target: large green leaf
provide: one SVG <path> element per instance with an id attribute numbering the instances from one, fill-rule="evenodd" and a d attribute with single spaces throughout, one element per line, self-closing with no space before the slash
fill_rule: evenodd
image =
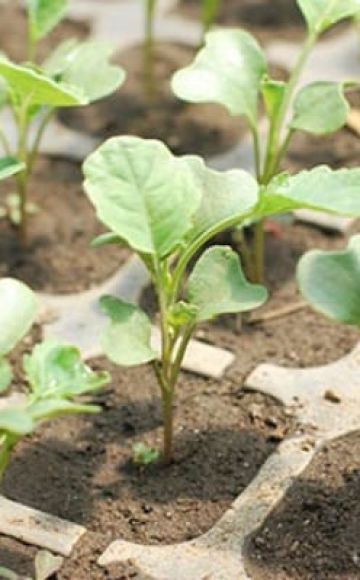
<path id="1" fill-rule="evenodd" d="M 110 94 L 120 87 L 124 81 L 126 76 L 125 72 L 121 67 L 110 64 L 109 60 L 113 52 L 113 47 L 107 43 L 96 41 L 77 42 L 72 39 L 61 44 L 58 48 L 46 62 L 44 66 L 49 75 L 54 77 L 62 83 L 75 87 L 91 102 L 98 100 Z"/>
<path id="2" fill-rule="evenodd" d="M 197 181 L 202 193 L 202 198 L 200 206 L 193 218 L 193 227 L 190 233 L 190 238 L 194 238 L 232 217 L 244 215 L 257 204 L 259 187 L 255 179 L 248 173 L 242 170 L 233 170 L 225 172 L 219 172 L 209 169 L 199 157 L 191 156 L 184 158 L 192 169 L 194 177 Z"/>
<path id="3" fill-rule="evenodd" d="M 96 151 L 88 157 L 84 165 L 85 180 L 85 190 L 96 208 L 99 219 L 109 228 L 123 239 L 135 250 L 142 253 L 156 255 L 161 258 L 171 253 L 179 244 L 191 227 L 193 215 L 201 202 L 201 192 L 191 169 L 184 159 L 174 157 L 163 143 L 153 140 L 146 140 L 135 137 L 117 137 L 107 141 Z"/>
<path id="4" fill-rule="evenodd" d="M 205 252 L 197 262 L 190 276 L 188 286 L 188 301 L 198 307 L 197 320 L 201 321 L 211 319 L 221 314 L 242 312 L 251 310 L 263 304 L 267 299 L 267 291 L 263 286 L 251 284 L 247 281 L 242 270 L 238 255 L 229 247 L 223 246 L 214 246 Z"/>
<path id="5" fill-rule="evenodd" d="M 0 180 L 7 178 L 23 170 L 25 166 L 24 164 L 19 162 L 16 158 L 10 157 L 0 158 Z"/>
<path id="6" fill-rule="evenodd" d="M 360 327 L 360 235 L 351 238 L 347 249 L 343 251 L 322 251 L 318 250 L 310 251 L 301 258 L 297 271 L 297 275 L 301 293 L 314 308 L 332 319 Z"/>
<path id="7" fill-rule="evenodd" d="M 110 323 L 103 335 L 102 340 L 102 345 L 105 353 L 111 361 L 124 366 L 131 366 L 146 363 L 156 358 L 156 353 L 152 350 L 150 345 L 151 333 L 151 324 L 149 319 L 143 311 L 133 305 L 111 296 L 104 296 L 101 300 L 101 306 L 103 310 L 110 319 Z"/>
<path id="8" fill-rule="evenodd" d="M 40 40 L 53 30 L 56 26 L 63 18 L 66 12 L 67 6 L 67 0 L 27 0 L 27 4 L 29 17 L 30 35 L 34 43 Z"/>
<path id="9" fill-rule="evenodd" d="M 14 95 L 16 100 L 22 102 L 24 99 L 29 105 L 37 105 L 57 107 L 65 107 L 83 104 L 87 104 L 88 100 L 78 88 L 65 85 L 65 83 L 59 84 L 52 79 L 48 77 L 43 73 L 22 65 L 18 65 L 6 59 L 0 58 L 0 74 L 6 81 L 12 94 Z"/>
<path id="10" fill-rule="evenodd" d="M 296 0 L 306 20 L 309 30 L 315 33 L 319 34 L 323 32 L 334 24 L 345 18 L 352 17 L 359 13 L 360 9 L 360 0 Z"/>
<path id="11" fill-rule="evenodd" d="M 303 208 L 357 217 L 360 216 L 360 169 L 349 169 L 333 170 L 326 166 L 320 166 L 308 171 L 303 171 L 294 176 L 282 175 L 275 177 L 263 192 L 259 205 L 254 213 L 254 217 L 260 218 Z"/>
<path id="12" fill-rule="evenodd" d="M 23 436 L 29 434 L 34 430 L 35 426 L 31 416 L 26 409 L 20 409 L 10 408 L 8 409 L 0 410 L 0 432 L 10 433 L 19 436 Z"/>
<path id="13" fill-rule="evenodd" d="M 80 352 L 76 347 L 64 345 L 52 340 L 48 340 L 40 344 L 36 345 L 32 353 L 24 356 L 24 368 L 27 379 L 36 398 L 41 399 L 70 399 L 79 395 L 90 393 L 97 390 L 105 384 L 109 382 L 109 374 L 105 372 L 94 373 L 81 359 Z"/>
<path id="14" fill-rule="evenodd" d="M 33 323 L 35 319 L 37 311 L 37 301 L 34 293 L 23 283 L 13 279 L 8 278 L 4 278 L 0 280 L 0 326 L 1 330 L 0 337 L 0 356 L 7 354 L 28 331 Z"/>
<path id="15" fill-rule="evenodd" d="M 191 65 L 177 72 L 172 79 L 172 88 L 177 96 L 187 101 L 194 102 L 214 102 L 224 105 L 232 115 L 244 115 L 253 127 L 257 126 L 258 106 L 258 96 L 262 79 L 266 71 L 266 62 L 261 48 L 250 34 L 240 29 L 218 29 L 207 34 L 205 46 L 200 51 Z"/>
<path id="16" fill-rule="evenodd" d="M 303 88 L 296 97 L 294 104 L 294 111 L 293 118 L 290 124 L 291 128 L 304 131 L 318 135 L 328 134 L 336 131 L 345 125 L 349 110 L 349 105 L 344 95 L 344 88 L 342 83 L 326 82 L 315 82 Z"/>

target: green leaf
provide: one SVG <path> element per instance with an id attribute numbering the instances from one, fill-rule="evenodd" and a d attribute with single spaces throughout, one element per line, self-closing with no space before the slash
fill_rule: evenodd
<path id="1" fill-rule="evenodd" d="M 13 376 L 12 370 L 10 365 L 7 360 L 1 357 L 0 358 L 0 393 L 2 393 L 7 390 L 12 380 Z"/>
<path id="2" fill-rule="evenodd" d="M 23 436 L 29 434 L 34 430 L 35 426 L 31 416 L 26 409 L 22 409 L 8 408 L 9 409 L 0 410 L 0 432 L 8 433 L 19 436 Z"/>
<path id="3" fill-rule="evenodd" d="M 270 119 L 275 120 L 281 108 L 287 86 L 286 82 L 274 80 L 267 77 L 263 79 L 261 87 L 265 105 L 267 113 Z"/>
<path id="4" fill-rule="evenodd" d="M 297 271 L 297 276 L 301 293 L 313 308 L 331 318 L 340 322 L 360 327 L 360 236 L 356 235 L 351 239 L 347 249 L 343 251 L 322 251 L 318 250 L 310 251 L 301 258 Z"/>
<path id="5" fill-rule="evenodd" d="M 39 550 L 36 555 L 34 560 L 35 570 L 35 580 L 47 580 L 59 571 L 64 562 L 64 558 L 60 556 L 55 556 L 50 552 L 46 550 Z"/>
<path id="6" fill-rule="evenodd" d="M 9 156 L 9 157 L 0 158 L 0 181 L 22 171 L 25 167 L 24 163 L 20 163 L 17 159 Z"/>
<path id="7" fill-rule="evenodd" d="M 45 69 L 50 76 L 54 76 L 57 80 L 66 85 L 77 88 L 79 92 L 85 96 L 89 102 L 93 102 L 102 98 L 112 93 L 122 85 L 126 77 L 125 71 L 120 67 L 109 63 L 109 60 L 113 53 L 113 47 L 107 43 L 96 41 L 92 41 L 78 42 L 70 40 L 61 45 L 44 64 Z"/>
<path id="8" fill-rule="evenodd" d="M 101 412 L 101 407 L 93 405 L 75 403 L 65 399 L 50 398 L 41 400 L 32 404 L 27 408 L 34 421 L 41 421 L 72 414 L 95 413 Z"/>
<path id="9" fill-rule="evenodd" d="M 190 168 L 184 159 L 174 157 L 163 143 L 153 140 L 146 140 L 135 137 L 117 137 L 107 141 L 85 161 L 84 172 L 86 177 L 85 189 L 90 199 L 96 208 L 99 219 L 111 230 L 126 241 L 129 246 L 139 253 L 152 254 L 162 258 L 170 254 L 180 243 L 192 225 L 192 217 L 199 206 L 201 198 L 201 192 Z"/>
<path id="10" fill-rule="evenodd" d="M 27 0 L 27 5 L 29 17 L 30 35 L 33 42 L 37 42 L 43 38 L 55 28 L 65 15 L 67 7 L 67 0 Z"/>
<path id="11" fill-rule="evenodd" d="M 335 132 L 345 125 L 350 107 L 344 95 L 344 87 L 342 83 L 326 82 L 315 82 L 303 88 L 298 94 L 295 100 L 293 117 L 290 126 L 293 129 L 305 131 L 317 135 L 321 135 Z"/>
<path id="12" fill-rule="evenodd" d="M 248 173 L 242 170 L 233 170 L 225 172 L 218 172 L 207 168 L 202 159 L 194 156 L 184 157 L 184 158 L 193 172 L 193 176 L 202 192 L 202 197 L 200 206 L 193 218 L 193 226 L 188 236 L 192 239 L 220 224 L 230 218 L 243 215 L 250 211 L 256 204 L 258 200 L 258 192 L 259 188 L 255 179 Z"/>
<path id="13" fill-rule="evenodd" d="M 37 300 L 34 293 L 23 283 L 13 279 L 8 278 L 0 279 L 0 326 L 1 330 L 0 337 L 0 356 L 6 355 L 26 334 L 34 322 L 37 312 Z"/>
<path id="14" fill-rule="evenodd" d="M 19 576 L 14 572 L 7 568 L 0 566 L 0 578 L 4 579 L 5 580 L 21 580 Z"/>
<path id="15" fill-rule="evenodd" d="M 168 316 L 168 321 L 173 327 L 178 328 L 182 326 L 186 325 L 195 321 L 197 317 L 198 309 L 194 304 L 189 304 L 185 302 L 181 301 L 174 305 L 169 309 Z"/>
<path id="16" fill-rule="evenodd" d="M 160 452 L 153 448 L 148 446 L 141 442 L 140 442 L 133 445 L 133 460 L 136 465 L 140 465 L 145 466 L 149 465 L 157 461 L 160 457 Z"/>
<path id="17" fill-rule="evenodd" d="M 360 0 L 297 0 L 298 5 L 304 16 L 310 31 L 316 34 L 320 34 L 333 25 L 343 19 L 355 16 L 360 12 Z"/>
<path id="18" fill-rule="evenodd" d="M 356 217 L 360 215 L 360 169 L 347 169 L 333 170 L 326 166 L 320 166 L 308 171 L 303 171 L 296 175 L 292 176 L 285 174 L 278 176 L 271 181 L 269 185 L 263 192 L 259 205 L 254 213 L 254 217 L 260 218 L 303 208 Z"/>
<path id="19" fill-rule="evenodd" d="M 192 64 L 176 73 L 172 80 L 172 88 L 175 94 L 183 100 L 197 103 L 204 102 L 214 102 L 225 106 L 231 114 L 237 116 L 242 115 L 247 118 L 251 126 L 256 127 L 258 114 L 258 97 L 262 79 L 266 71 L 266 62 L 262 50 L 254 38 L 248 33 L 240 29 L 219 29 L 206 34 L 204 48 L 200 50 Z"/>
<path id="20" fill-rule="evenodd" d="M 118 235 L 111 232 L 107 232 L 105 233 L 100 235 L 95 238 L 91 243 L 91 247 L 96 248 L 103 247 L 101 246 L 116 244 L 124 246 L 124 242 Z"/>
<path id="21" fill-rule="evenodd" d="M 151 337 L 151 324 L 149 319 L 143 311 L 133 305 L 111 296 L 103 296 L 100 302 L 102 308 L 105 313 L 110 319 L 110 323 L 102 338 L 102 345 L 105 353 L 111 361 L 124 366 L 131 366 L 146 363 L 155 359 L 157 354 L 151 349 L 150 341 Z"/>
<path id="22" fill-rule="evenodd" d="M 26 100 L 28 106 L 33 105 L 37 105 L 57 107 L 64 107 L 87 104 L 89 100 L 75 87 L 71 87 L 64 84 L 60 85 L 43 73 L 25 66 L 15 64 L 8 60 L 2 58 L 0 61 L 0 74 L 6 81 L 10 89 L 16 100 L 21 102 Z"/>
<path id="23" fill-rule="evenodd" d="M 70 399 L 79 395 L 90 393 L 99 389 L 105 384 L 109 382 L 109 377 L 108 373 L 104 372 L 95 373 L 82 361 L 79 350 L 75 347 L 60 344 L 53 340 L 49 340 L 37 345 L 36 345 L 32 353 L 24 356 L 24 368 L 26 375 L 28 381 L 37 398 Z"/>
<path id="24" fill-rule="evenodd" d="M 268 296 L 267 291 L 263 286 L 251 284 L 247 281 L 242 270 L 238 255 L 230 247 L 222 246 L 213 246 L 202 255 L 196 264 L 190 276 L 188 286 L 188 301 L 198 307 L 197 321 L 208 320 L 225 313 L 235 313 L 248 311 L 260 306 L 266 301 Z"/>

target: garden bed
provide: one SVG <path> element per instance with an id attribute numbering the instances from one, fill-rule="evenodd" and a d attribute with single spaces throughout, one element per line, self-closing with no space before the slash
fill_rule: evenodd
<path id="1" fill-rule="evenodd" d="M 91 241 L 104 230 L 97 219 L 92 207 L 82 189 L 82 173 L 79 165 L 68 161 L 43 157 L 40 161 L 31 182 L 29 200 L 39 206 L 39 211 L 28 218 L 29 229 L 25 249 L 20 242 L 15 228 L 5 219 L 0 220 L 0 266 L 1 276 L 13 276 L 25 281 L 34 289 L 54 293 L 79 292 L 105 280 L 119 268 L 130 255 L 129 251 L 112 247 L 95 250 L 90 247 Z M 6 181 L 0 188 L 2 199 L 12 190 L 11 181 Z"/>

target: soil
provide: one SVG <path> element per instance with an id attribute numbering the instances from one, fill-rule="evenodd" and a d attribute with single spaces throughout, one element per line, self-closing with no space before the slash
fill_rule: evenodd
<path id="1" fill-rule="evenodd" d="M 342 580 L 354 580 L 360 578 L 360 523 L 359 500 L 360 472 L 360 433 L 357 432 L 337 440 L 328 445 L 319 453 L 299 479 L 293 485 L 282 502 L 268 519 L 250 543 L 247 556 L 251 577 L 255 580 Z"/>
<path id="2" fill-rule="evenodd" d="M 153 87 L 147 88 L 145 83 L 143 47 L 139 46 L 123 51 L 114 58 L 114 62 L 124 67 L 127 72 L 127 79 L 124 85 L 110 97 L 86 108 L 63 110 L 60 115 L 62 121 L 74 128 L 103 138 L 123 134 L 134 134 L 141 137 L 162 139 L 176 154 L 193 153 L 209 156 L 230 149 L 244 132 L 246 126 L 242 120 L 231 118 L 223 107 L 211 104 L 190 104 L 180 101 L 171 93 L 170 80 L 174 72 L 190 63 L 194 56 L 194 50 L 185 45 L 165 44 L 156 44 L 154 51 L 154 80 Z"/>
<path id="3" fill-rule="evenodd" d="M 217 20 L 217 24 L 223 25 L 244 27 L 263 43 L 267 43 L 274 40 L 287 40 L 292 41 L 304 39 L 305 31 L 304 20 L 295 0 L 222 0 L 219 14 Z M 181 0 L 179 10 L 182 15 L 198 20 L 201 15 L 201 3 L 196 0 Z M 344 28 L 344 24 L 340 24 L 334 28 L 326 35 L 336 33 Z"/>
<path id="4" fill-rule="evenodd" d="M 29 199 L 39 207 L 39 211 L 28 218 L 28 240 L 25 248 L 20 244 L 17 231 L 7 219 L 0 219 L 0 276 L 12 276 L 23 280 L 36 290 L 59 293 L 75 292 L 86 289 L 108 278 L 129 256 L 128 250 L 109 246 L 95 250 L 90 247 L 90 242 L 104 230 L 97 218 L 94 210 L 82 189 L 82 175 L 79 165 L 71 162 L 43 157 L 39 159 L 31 184 Z M 13 188 L 12 182 L 8 180 L 1 184 L 0 191 L 2 201 Z"/>
<path id="5" fill-rule="evenodd" d="M 27 27 L 27 21 L 25 12 L 21 6 L 22 3 L 18 0 L 11 0 L 9 3 L 0 5 L 0 50 L 6 53 L 9 57 L 17 62 L 23 61 L 27 59 L 26 49 Z M 87 36 L 89 32 L 89 26 L 84 22 L 73 21 L 69 19 L 66 19 L 47 37 L 40 42 L 38 49 L 38 62 L 42 62 L 56 46 L 66 38 L 83 38 Z"/>

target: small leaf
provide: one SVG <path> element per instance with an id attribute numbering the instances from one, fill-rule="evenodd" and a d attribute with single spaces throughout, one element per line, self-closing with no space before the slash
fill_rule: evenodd
<path id="1" fill-rule="evenodd" d="M 317 135 L 321 135 L 335 132 L 345 125 L 350 107 L 344 95 L 343 84 L 331 82 L 315 82 L 303 88 L 296 97 L 294 104 L 294 114 L 290 126 L 291 128 L 308 132 Z"/>
<path id="2" fill-rule="evenodd" d="M 225 172 L 218 172 L 208 168 L 200 157 L 193 156 L 183 157 L 193 172 L 193 177 L 202 193 L 202 197 L 200 206 L 193 218 L 193 226 L 189 234 L 190 239 L 195 238 L 230 218 L 243 215 L 249 212 L 256 204 L 258 200 L 258 185 L 254 178 L 248 173 L 242 170 L 233 170 Z"/>
<path id="3" fill-rule="evenodd" d="M 194 304 L 189 304 L 185 302 L 181 301 L 169 309 L 168 316 L 168 321 L 173 327 L 178 328 L 182 326 L 186 325 L 195 321 L 197 317 L 198 309 Z"/>
<path id="4" fill-rule="evenodd" d="M 151 324 L 149 319 L 143 311 L 133 305 L 111 296 L 104 296 L 100 302 L 102 308 L 111 321 L 102 338 L 102 345 L 106 354 L 110 360 L 120 365 L 127 366 L 131 366 L 146 363 L 156 358 L 156 353 L 152 350 L 150 345 L 151 333 Z"/>
<path id="5" fill-rule="evenodd" d="M 29 17 L 30 31 L 30 35 L 33 42 L 37 42 L 43 38 L 54 29 L 63 18 L 66 12 L 67 6 L 67 0 L 27 0 L 27 4 Z"/>
<path id="6" fill-rule="evenodd" d="M 355 16 L 360 12 L 360 0 L 297 0 L 299 7 L 303 14 L 308 26 L 309 30 L 317 34 L 320 34 L 333 25 L 343 19 Z"/>
<path id="7" fill-rule="evenodd" d="M 105 372 L 94 373 L 81 359 L 79 350 L 75 347 L 60 344 L 54 340 L 49 340 L 37 345 L 36 345 L 32 353 L 24 356 L 24 368 L 27 379 L 31 387 L 37 398 L 43 399 L 48 398 L 61 399 L 70 399 L 79 395 L 87 394 L 98 390 L 105 384 L 109 382 L 109 375 Z"/>
<path id="8" fill-rule="evenodd" d="M 19 436 L 23 436 L 29 434 L 34 430 L 35 426 L 31 416 L 26 409 L 22 409 L 8 408 L 9 409 L 0 410 L 0 432 L 8 433 Z"/>
<path id="9" fill-rule="evenodd" d="M 251 125 L 255 127 L 257 123 L 258 111 L 258 97 L 262 78 L 266 72 L 266 63 L 264 55 L 256 40 L 248 33 L 240 29 L 220 29 L 208 33 L 205 38 L 205 46 L 199 52 L 191 65 L 177 72 L 172 79 L 172 88 L 175 94 L 183 100 L 198 103 L 207 103 L 212 102 L 220 104 L 226 107 L 231 115 L 238 116 L 242 115 L 246 117 Z"/>
<path id="10" fill-rule="evenodd" d="M 0 280 L 0 325 L 1 329 L 0 338 L 0 356 L 6 355 L 26 334 L 32 325 L 35 319 L 37 311 L 37 300 L 34 293 L 23 283 L 13 279 L 8 278 L 4 278 Z"/>
<path id="11" fill-rule="evenodd" d="M 197 321 L 212 319 L 221 314 L 244 312 L 260 306 L 267 300 L 267 290 L 259 285 L 250 284 L 246 279 L 242 270 L 238 255 L 227 246 L 213 246 L 202 255 L 196 264 L 190 276 L 188 286 L 188 301 L 198 307 Z"/>
<path id="12" fill-rule="evenodd" d="M 131 248 L 140 253 L 157 255 L 160 259 L 167 256 L 176 248 L 192 225 L 192 217 L 200 204 L 201 194 L 191 170 L 183 159 L 174 157 L 164 144 L 158 141 L 141 139 L 136 137 L 118 137 L 110 139 L 89 156 L 84 165 L 85 180 L 85 189 L 90 199 L 96 208 L 99 219 L 116 234 L 127 242 Z"/>
<path id="13" fill-rule="evenodd" d="M 64 558 L 60 556 L 55 556 L 50 552 L 46 550 L 39 550 L 36 555 L 34 560 L 35 570 L 35 580 L 47 580 L 59 571 L 64 562 Z"/>
<path id="14" fill-rule="evenodd" d="M 75 87 L 71 87 L 64 84 L 60 85 L 43 73 L 22 65 L 18 65 L 6 59 L 0 58 L 0 74 L 7 82 L 11 92 L 15 95 L 16 100 L 21 101 L 26 100 L 28 106 L 33 105 L 37 105 L 57 107 L 64 107 L 87 104 L 89 100 Z"/>
<path id="15" fill-rule="evenodd" d="M 16 158 L 9 157 L 0 158 L 0 181 L 22 171 L 25 167 L 25 165 L 19 162 Z"/>
<path id="16" fill-rule="evenodd" d="M 133 445 L 133 460 L 136 465 L 140 465 L 144 466 L 149 465 L 157 461 L 160 457 L 160 452 L 157 450 L 148 446 L 141 442 L 140 442 Z"/>
<path id="17" fill-rule="evenodd" d="M 0 394 L 6 391 L 8 388 L 12 380 L 13 376 L 12 370 L 10 365 L 7 360 L 1 357 L 0 358 Z"/>
<path id="18" fill-rule="evenodd" d="M 54 76 L 57 80 L 66 85 L 77 88 L 81 94 L 85 96 L 89 102 L 93 102 L 111 94 L 122 85 L 126 77 L 125 71 L 121 67 L 108 63 L 113 52 L 113 48 L 110 44 L 97 41 L 92 41 L 78 42 L 71 40 L 60 45 L 60 46 L 44 64 L 45 69 L 50 76 Z"/>
<path id="19" fill-rule="evenodd" d="M 347 169 L 333 170 L 326 166 L 320 166 L 308 171 L 303 171 L 293 176 L 283 174 L 273 179 L 267 188 L 263 191 L 259 205 L 253 215 L 259 218 L 304 208 L 351 216 L 360 216 L 360 169 Z"/>
<path id="20" fill-rule="evenodd" d="M 301 258 L 297 271 L 297 276 L 301 293 L 314 309 L 339 322 L 360 327 L 360 236 L 356 235 L 351 239 L 347 249 L 343 251 L 322 251 L 318 250 L 310 251 Z"/>
<path id="21" fill-rule="evenodd" d="M 121 245 L 125 245 L 123 241 L 118 235 L 111 232 L 107 232 L 105 233 L 100 235 L 95 238 L 91 243 L 91 247 L 96 248 L 98 248 L 107 245 L 116 244 Z"/>
<path id="22" fill-rule="evenodd" d="M 287 86 L 287 82 L 279 81 L 268 78 L 264 78 L 261 86 L 265 105 L 269 118 L 275 120 L 280 110 L 284 97 Z"/>

